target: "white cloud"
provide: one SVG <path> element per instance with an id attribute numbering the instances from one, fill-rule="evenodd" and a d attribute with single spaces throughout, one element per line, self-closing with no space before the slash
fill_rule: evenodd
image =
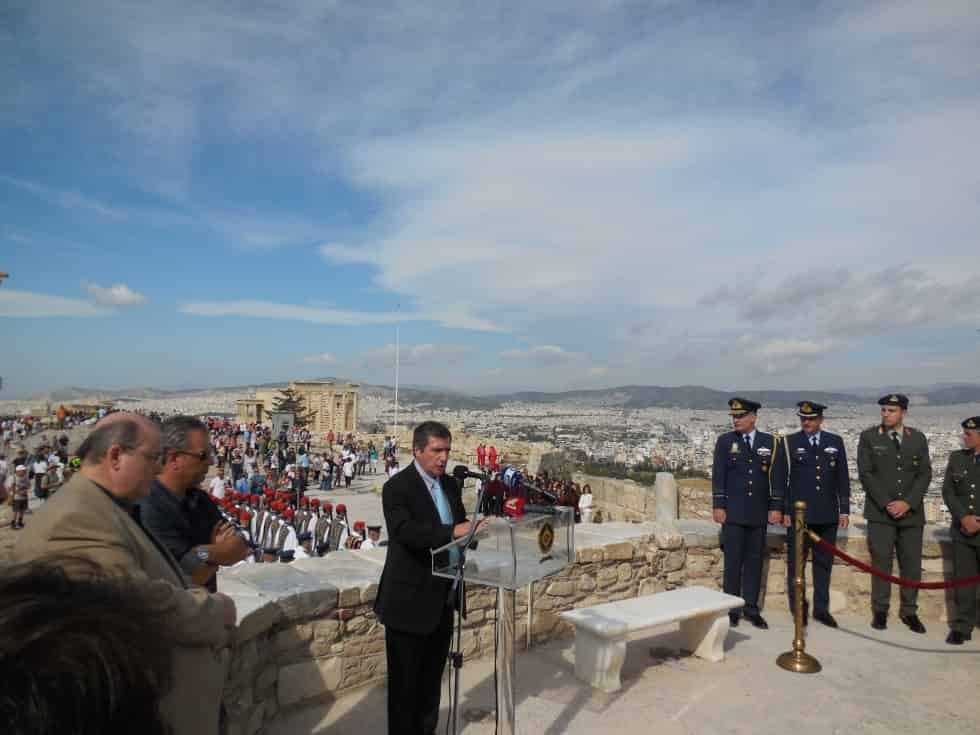
<path id="1" fill-rule="evenodd" d="M 594 366 L 589 369 L 589 376 L 600 377 L 607 375 L 609 371 L 609 368 L 605 366 Z"/>
<path id="2" fill-rule="evenodd" d="M 806 362 L 827 357 L 837 344 L 831 339 L 773 339 L 758 341 L 752 337 L 746 337 L 739 340 L 745 349 L 744 353 L 750 362 L 760 367 L 769 375 L 785 374 L 798 372 Z"/>
<path id="3" fill-rule="evenodd" d="M 11 290 L 0 286 L 0 317 L 21 318 L 50 318 L 54 317 L 87 318 L 106 316 L 112 313 L 109 309 L 82 300 L 32 292 Z"/>
<path id="4" fill-rule="evenodd" d="M 351 358 L 349 363 L 360 368 L 390 367 L 394 365 L 397 349 L 400 365 L 418 365 L 442 363 L 451 361 L 455 364 L 460 361 L 468 359 L 479 351 L 471 345 L 426 343 L 399 345 L 391 343 L 378 348 L 367 351 Z"/>
<path id="5" fill-rule="evenodd" d="M 103 217 L 111 219 L 126 219 L 126 214 L 124 210 L 83 195 L 76 191 L 64 190 L 39 184 L 32 181 L 4 175 L 0 175 L 0 181 L 54 203 L 66 209 L 79 209 L 93 212 Z"/>
<path id="6" fill-rule="evenodd" d="M 333 354 L 327 353 L 321 353 L 304 356 L 303 359 L 303 363 L 314 364 L 332 365 L 337 363 L 337 359 Z"/>
<path id="7" fill-rule="evenodd" d="M 129 286 L 120 283 L 105 287 L 89 282 L 83 285 L 97 305 L 110 307 L 117 306 L 132 306 L 144 304 L 147 300 L 143 294 L 132 290 Z"/>
<path id="8" fill-rule="evenodd" d="M 179 308 L 180 312 L 191 315 L 214 317 L 244 317 L 300 321 L 319 324 L 330 324 L 346 326 L 374 325 L 431 321 L 446 327 L 479 331 L 501 331 L 498 327 L 484 320 L 468 317 L 465 312 L 438 314 L 396 312 L 368 312 L 337 309 L 255 300 L 236 300 L 232 301 L 199 301 L 183 303 Z"/>
<path id="9" fill-rule="evenodd" d="M 501 359 L 508 361 L 519 361 L 544 366 L 553 365 L 570 362 L 582 358 L 579 354 L 570 352 L 557 345 L 537 345 L 522 349 L 511 349 L 500 352 Z"/>

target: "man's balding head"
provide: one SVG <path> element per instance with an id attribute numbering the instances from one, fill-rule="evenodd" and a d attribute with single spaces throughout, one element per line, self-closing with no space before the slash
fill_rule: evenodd
<path id="1" fill-rule="evenodd" d="M 130 501 L 137 500 L 148 495 L 151 482 L 160 468 L 161 439 L 159 427 L 147 418 L 134 414 L 118 412 L 109 415 L 100 421 L 79 448 L 78 453 L 83 462 L 82 474 L 99 484 L 116 497 Z"/>

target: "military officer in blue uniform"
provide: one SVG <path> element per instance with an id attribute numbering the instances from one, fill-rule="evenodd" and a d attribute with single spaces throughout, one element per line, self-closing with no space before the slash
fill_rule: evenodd
<path id="1" fill-rule="evenodd" d="M 812 401 L 801 401 L 797 406 L 802 430 L 784 437 L 773 463 L 772 483 L 784 496 L 783 523 L 787 530 L 787 587 L 790 609 L 794 610 L 793 584 L 795 565 L 795 547 L 793 525 L 795 501 L 806 501 L 805 520 L 808 528 L 832 544 L 836 543 L 837 529 L 847 529 L 850 511 L 850 484 L 845 446 L 841 436 L 822 430 L 825 406 Z M 839 625 L 829 611 L 829 591 L 833 560 L 831 553 L 811 544 L 809 537 L 804 535 L 804 561 L 812 548 L 813 586 L 814 590 L 813 619 L 835 629 Z M 808 616 L 808 604 L 804 601 L 803 616 L 806 623 Z"/>
<path id="2" fill-rule="evenodd" d="M 763 553 L 766 543 L 767 523 L 781 523 L 783 498 L 771 490 L 770 479 L 771 464 L 776 450 L 776 441 L 773 435 L 756 430 L 757 412 L 762 404 L 738 397 L 728 401 L 734 429 L 720 436 L 715 446 L 713 468 L 713 519 L 722 526 L 722 540 L 724 555 L 724 589 L 726 593 L 742 597 L 745 601 L 744 610 L 730 612 L 731 625 L 738 625 L 740 615 L 758 628 L 767 629 L 768 625 L 759 612 L 759 596 L 761 584 Z"/>

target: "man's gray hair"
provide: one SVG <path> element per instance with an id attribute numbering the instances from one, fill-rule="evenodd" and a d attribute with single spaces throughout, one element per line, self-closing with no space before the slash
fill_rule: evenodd
<path id="1" fill-rule="evenodd" d="M 188 438 L 191 433 L 198 431 L 208 432 L 207 426 L 197 418 L 185 415 L 179 415 L 167 419 L 161 424 L 162 450 L 165 458 L 171 452 L 187 450 Z"/>
<path id="2" fill-rule="evenodd" d="M 112 446 L 117 445 L 128 451 L 135 450 L 142 442 L 144 438 L 142 427 L 137 419 L 126 419 L 113 422 L 104 426 L 95 428 L 82 443 L 78 450 L 78 455 L 85 464 L 98 464 L 103 460 Z"/>

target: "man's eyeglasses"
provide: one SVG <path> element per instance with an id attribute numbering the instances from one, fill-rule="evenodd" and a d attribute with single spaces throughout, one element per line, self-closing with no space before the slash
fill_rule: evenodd
<path id="1" fill-rule="evenodd" d="M 212 452 L 209 450 L 202 450 L 199 452 L 193 452 L 185 450 L 175 450 L 175 454 L 181 454 L 190 456 L 194 457 L 200 461 L 205 461 L 212 457 Z"/>

